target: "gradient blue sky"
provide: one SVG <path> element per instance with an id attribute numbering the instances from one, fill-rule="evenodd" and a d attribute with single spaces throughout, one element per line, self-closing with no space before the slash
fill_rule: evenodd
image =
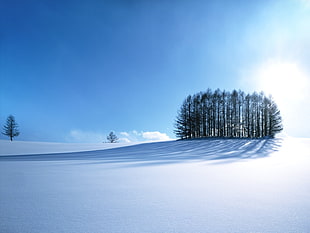
<path id="1" fill-rule="evenodd" d="M 0 121 L 2 126 L 7 116 L 13 114 L 20 126 L 21 134 L 17 140 L 72 142 L 101 142 L 112 129 L 124 141 L 174 138 L 173 127 L 175 116 L 184 98 L 188 95 L 211 88 L 217 88 L 229 90 L 241 89 L 247 92 L 264 90 L 273 93 L 283 114 L 286 133 L 292 136 L 308 137 L 310 131 L 310 127 L 302 125 L 309 121 L 310 27 L 310 1 L 305 0 L 217 1 L 199 1 L 181 0 L 177 1 L 131 0 L 98 1 L 90 0 L 65 1 L 5 0 L 0 2 Z M 290 90 L 291 98 L 286 94 Z M 1 134 L 0 139 L 6 138 Z"/>

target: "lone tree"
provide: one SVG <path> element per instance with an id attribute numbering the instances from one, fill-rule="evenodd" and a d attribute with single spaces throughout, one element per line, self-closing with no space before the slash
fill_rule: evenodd
<path id="1" fill-rule="evenodd" d="M 4 125 L 2 134 L 6 135 L 6 136 L 10 137 L 11 142 L 12 141 L 14 137 L 18 136 L 20 133 L 18 129 L 18 125 L 15 120 L 14 116 L 10 115 L 9 115 L 6 121 L 6 124 Z"/>
<path id="2" fill-rule="evenodd" d="M 118 141 L 118 137 L 113 133 L 115 132 L 110 132 L 108 136 L 107 137 L 108 142 L 113 143 L 119 142 Z"/>

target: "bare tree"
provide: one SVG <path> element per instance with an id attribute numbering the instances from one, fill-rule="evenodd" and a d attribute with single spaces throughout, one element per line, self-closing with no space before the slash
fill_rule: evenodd
<path id="1" fill-rule="evenodd" d="M 6 121 L 6 124 L 4 125 L 2 134 L 6 135 L 6 136 L 10 137 L 11 142 L 12 141 L 14 137 L 18 136 L 20 133 L 18 129 L 18 124 L 17 124 L 13 115 L 9 115 Z"/>

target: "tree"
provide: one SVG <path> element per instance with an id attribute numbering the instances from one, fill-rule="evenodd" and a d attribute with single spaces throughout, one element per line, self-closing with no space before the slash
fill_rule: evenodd
<path id="1" fill-rule="evenodd" d="M 269 110 L 269 131 L 270 131 L 268 136 L 273 137 L 278 133 L 282 131 L 283 129 L 282 122 L 282 118 L 279 111 L 277 106 L 275 102 L 272 99 L 272 97 L 270 97 L 271 101 L 270 102 L 270 106 L 268 110 Z"/>
<path id="2" fill-rule="evenodd" d="M 110 132 L 108 136 L 107 137 L 108 142 L 113 143 L 114 143 L 118 142 L 118 138 L 115 134 L 114 132 Z"/>
<path id="3" fill-rule="evenodd" d="M 6 136 L 10 137 L 11 142 L 12 141 L 14 137 L 18 136 L 20 133 L 18 129 L 18 125 L 15 120 L 14 116 L 10 115 L 9 115 L 6 121 L 6 124 L 4 125 L 2 134 L 6 135 Z"/>
<path id="4" fill-rule="evenodd" d="M 175 124 L 175 128 L 176 128 L 174 132 L 175 132 L 176 136 L 182 139 L 184 139 L 188 138 L 188 130 L 186 106 L 186 102 L 184 100 L 183 104 L 178 112 L 178 113 Z"/>
<path id="5" fill-rule="evenodd" d="M 266 97 L 263 92 L 258 93 L 246 94 L 242 91 L 233 90 L 231 93 L 218 89 L 213 92 L 209 89 L 205 92 L 201 92 L 192 96 L 190 95 L 185 99 L 178 113 L 175 123 L 175 131 L 176 136 L 182 139 L 206 137 L 221 137 L 252 138 L 273 137 L 283 129 L 281 116 L 276 104 L 271 97 Z"/>
<path id="6" fill-rule="evenodd" d="M 193 103 L 193 99 L 191 95 L 189 95 L 184 101 L 178 113 L 175 124 L 175 131 L 174 131 L 177 136 L 182 139 L 188 139 L 194 137 L 194 118 Z"/>

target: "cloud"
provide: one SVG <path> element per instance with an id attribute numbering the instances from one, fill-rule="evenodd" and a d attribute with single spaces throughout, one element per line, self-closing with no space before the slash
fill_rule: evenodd
<path id="1" fill-rule="evenodd" d="M 119 134 L 123 136 L 124 137 L 120 138 L 120 141 L 125 142 L 137 142 L 158 141 L 162 141 L 171 140 L 171 139 L 166 133 L 162 133 L 158 131 L 148 131 L 146 132 L 142 131 L 138 132 L 137 130 L 133 130 L 133 131 L 126 132 L 122 132 Z"/>
<path id="2" fill-rule="evenodd" d="M 171 139 L 166 133 L 162 133 L 158 131 L 146 131 L 148 132 L 132 130 L 134 131 L 124 132 L 118 132 L 120 133 L 115 132 L 118 137 L 118 133 L 119 135 L 119 140 L 117 140 L 121 143 L 139 142 L 158 141 L 162 141 L 171 140 Z M 85 131 L 77 129 L 72 129 L 69 133 L 66 138 L 67 143 L 68 142 L 79 143 L 95 143 L 104 142 L 106 141 L 107 133 L 89 131 Z"/>
<path id="3" fill-rule="evenodd" d="M 119 138 L 118 142 L 119 141 L 121 143 L 129 143 L 132 141 L 130 139 L 126 138 Z"/>
<path id="4" fill-rule="evenodd" d="M 127 137 L 131 136 L 128 134 L 130 133 L 125 132 L 121 132 L 120 135 Z"/>
<path id="5" fill-rule="evenodd" d="M 135 130 L 133 130 L 132 133 L 137 136 L 141 136 L 142 134 Z"/>
<path id="6" fill-rule="evenodd" d="M 144 132 L 142 133 L 142 137 L 148 140 L 157 141 L 161 141 L 170 140 L 169 136 L 167 134 L 158 132 L 159 131 L 155 131 L 151 132 Z"/>
<path id="7" fill-rule="evenodd" d="M 66 141 L 70 142 L 83 143 L 92 143 L 103 142 L 106 138 L 106 136 L 104 134 L 96 132 L 79 130 L 77 129 L 75 129 L 70 131 L 68 136 L 66 137 Z"/>

